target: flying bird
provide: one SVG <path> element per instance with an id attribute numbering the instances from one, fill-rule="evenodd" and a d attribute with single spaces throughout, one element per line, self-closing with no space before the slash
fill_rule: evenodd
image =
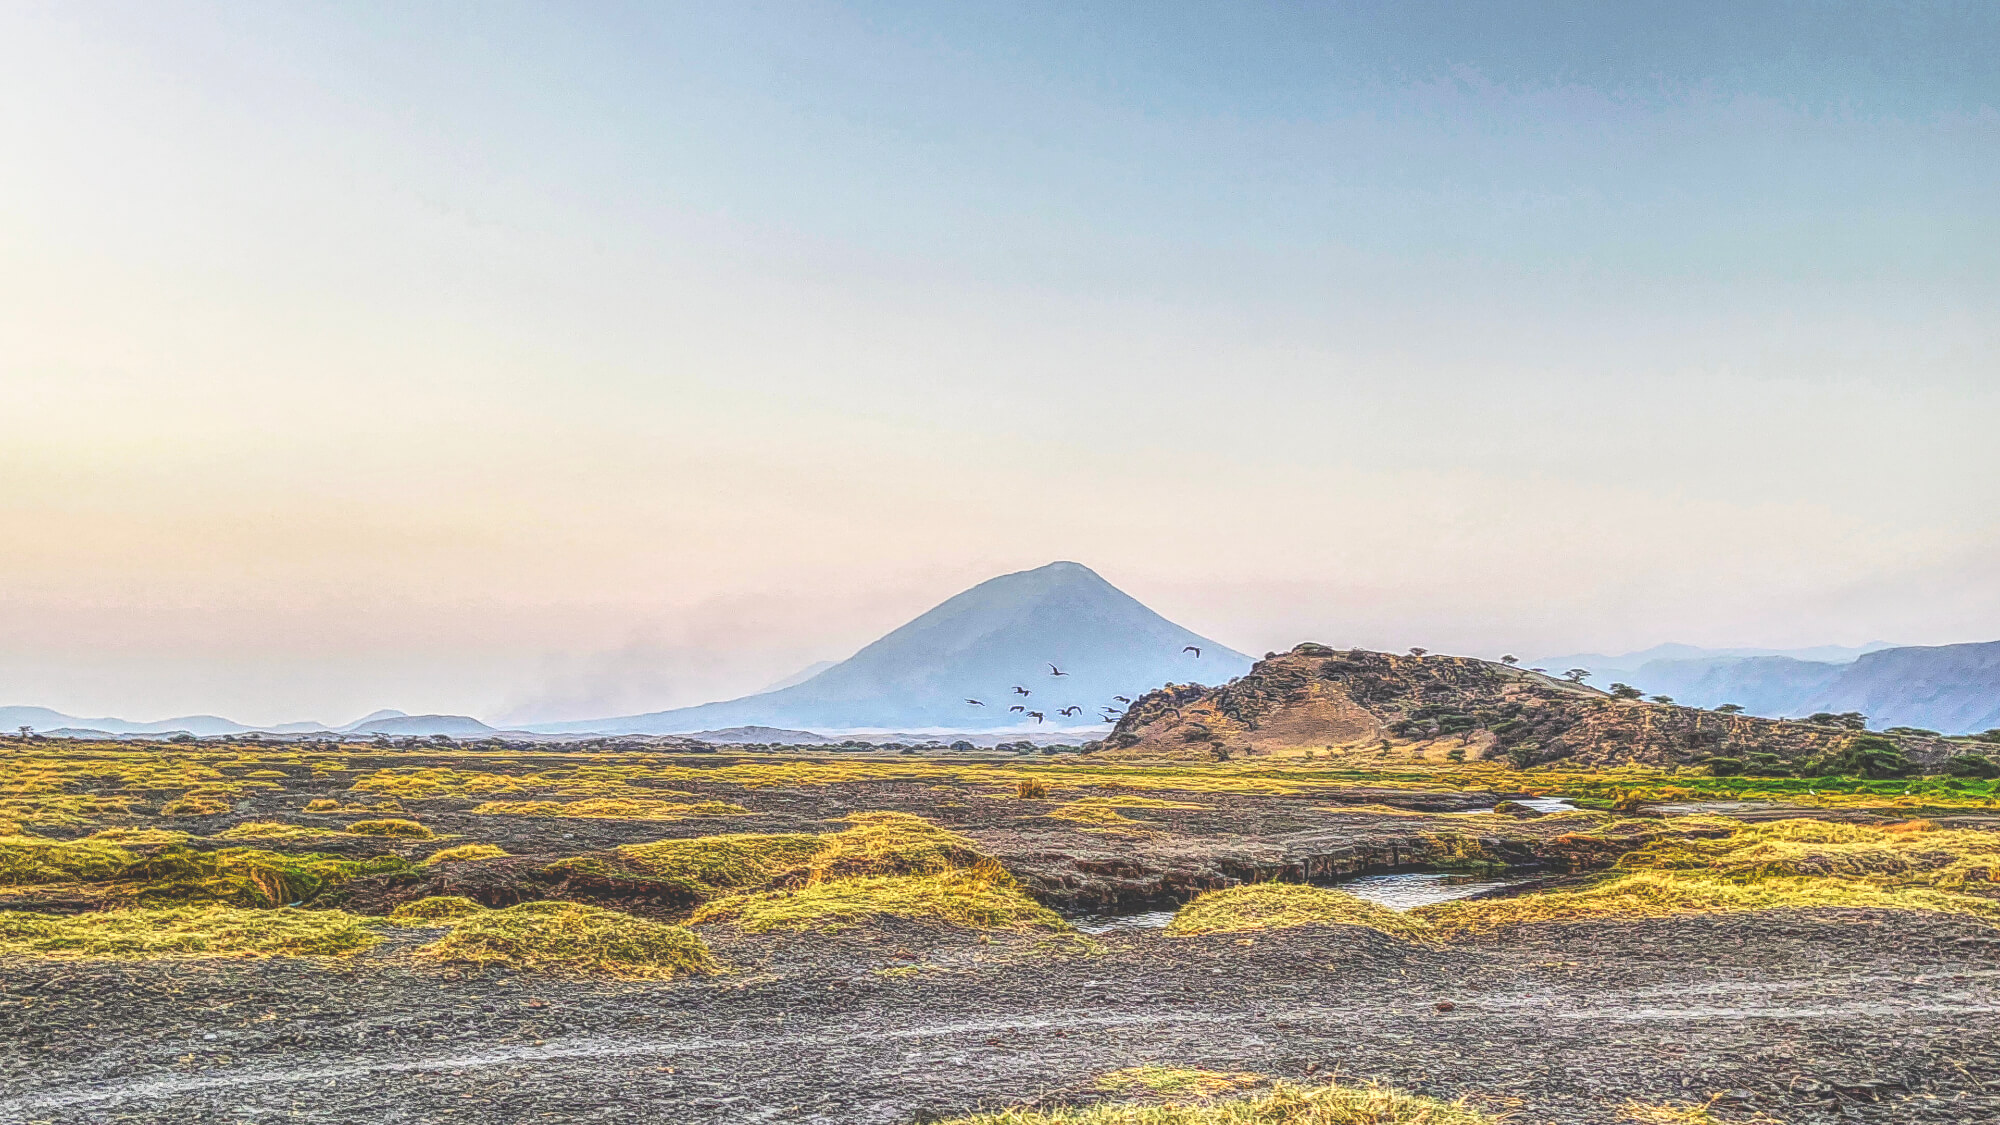
<path id="1" fill-rule="evenodd" d="M 1080 713 L 1082 709 L 1077 706 L 1070 706 L 1060 710 L 1059 714 L 1065 717 Z"/>
<path id="2" fill-rule="evenodd" d="M 1009 712 L 1021 712 L 1026 709 L 1021 705 L 1014 705 L 1009 708 Z"/>
<path id="3" fill-rule="evenodd" d="M 1201 650 L 1199 647 L 1190 645 L 1183 648 L 1182 653 L 1192 652 L 1198 660 L 1201 655 Z"/>
<path id="4" fill-rule="evenodd" d="M 1029 690 L 1022 686 L 1016 685 L 1012 689 L 1015 694 L 1023 696 L 1027 696 L 1033 693 Z"/>
<path id="5" fill-rule="evenodd" d="M 1113 696 L 1115 701 L 1129 705 L 1133 701 L 1126 697 L 1120 696 Z"/>
<path id="6" fill-rule="evenodd" d="M 1051 670 L 1051 675 L 1059 677 L 1068 675 L 1068 673 L 1061 670 L 1053 663 L 1048 664 Z"/>
<path id="7" fill-rule="evenodd" d="M 1028 717 L 1034 718 L 1037 723 L 1043 722 L 1045 717 L 1042 712 L 1034 711 L 1025 712 Z"/>
<path id="8" fill-rule="evenodd" d="M 982 706 L 986 705 L 981 701 L 976 699 L 968 698 L 964 702 L 969 705 Z"/>

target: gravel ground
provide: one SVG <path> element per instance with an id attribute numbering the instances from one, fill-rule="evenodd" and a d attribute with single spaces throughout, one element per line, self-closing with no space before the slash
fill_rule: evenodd
<path id="1" fill-rule="evenodd" d="M 1517 928 L 1495 939 L 1435 949 L 1345 927 L 1185 939 L 1149 932 L 1109 934 L 1094 953 L 1071 938 L 993 937 L 916 926 L 773 939 L 707 934 L 735 972 L 712 980 L 626 985 L 419 968 L 405 954 L 431 933 L 409 930 L 350 962 L 0 963 L 0 1122 L 916 1122 L 1007 1103 L 1086 1100 L 1092 1075 L 1141 1062 L 1256 1071 L 1282 1077 L 1365 1076 L 1431 1095 L 1469 1095 L 1524 1122 L 1609 1122 L 1627 1100 L 1686 1103 L 1725 1091 L 1724 1120 L 1766 1113 L 1786 1122 L 2000 1122 L 2000 932 L 1961 919 L 1917 914 L 1820 911 Z"/>

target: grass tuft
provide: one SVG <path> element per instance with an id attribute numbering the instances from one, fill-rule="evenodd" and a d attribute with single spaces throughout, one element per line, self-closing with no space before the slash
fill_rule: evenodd
<path id="1" fill-rule="evenodd" d="M 414 956 L 436 962 L 504 966 L 523 970 L 658 979 L 693 974 L 711 974 L 723 971 L 701 939 L 685 927 L 660 923 L 605 909 L 568 902 L 534 902 L 461 916 L 448 935 L 416 950 Z"/>
<path id="2" fill-rule="evenodd" d="M 347 830 L 350 834 L 409 839 L 427 840 L 436 838 L 432 830 L 416 821 L 400 818 L 379 819 L 355 821 L 349 824 Z"/>
<path id="3" fill-rule="evenodd" d="M 1255 883 L 1204 893 L 1176 911 L 1165 932 L 1178 936 L 1292 928 L 1311 925 L 1353 925 L 1371 928 L 1401 938 L 1418 941 L 1430 936 L 1429 927 L 1407 915 L 1342 891 L 1288 883 Z"/>
<path id="4" fill-rule="evenodd" d="M 1247 1089 L 1265 1083 L 1265 1076 L 1248 1072 L 1221 1072 L 1203 1069 L 1143 1066 L 1112 1071 L 1098 1077 L 1092 1085 L 1101 1092 L 1128 1094 L 1150 1093 L 1167 1098 L 1210 1098 Z"/>
<path id="5" fill-rule="evenodd" d="M 732 834 L 660 841 L 620 847 L 615 852 L 621 863 L 646 879 L 697 900 L 705 900 L 724 892 L 764 886 L 788 875 L 805 872 L 814 856 L 825 846 L 825 838 L 814 834 Z M 587 870 L 588 859 L 561 861 L 553 868 Z"/>
<path id="6" fill-rule="evenodd" d="M 470 810 L 476 814 L 640 820 L 675 820 L 704 816 L 745 815 L 749 810 L 733 803 L 714 801 L 683 803 L 631 798 L 591 798 L 568 802 L 546 801 L 486 801 Z"/>
<path id="7" fill-rule="evenodd" d="M 968 929 L 1067 929 L 1066 922 L 1022 893 L 1016 881 L 997 865 L 985 864 L 973 869 L 957 869 L 926 875 L 861 876 L 814 883 L 798 889 L 744 893 L 715 900 L 696 909 L 690 924 L 729 923 L 749 932 L 835 930 L 888 917 L 938 921 Z"/>
<path id="8" fill-rule="evenodd" d="M 980 865 L 985 859 L 971 839 L 938 826 L 921 817 L 901 812 L 859 812 L 843 819 L 853 827 L 821 837 L 821 848 L 809 863 L 812 879 L 819 880 L 855 875 L 933 874 Z"/>
<path id="9" fill-rule="evenodd" d="M 60 916 L 13 912 L 0 913 L 0 953 L 57 958 L 106 959 L 173 957 L 337 956 L 353 953 L 380 941 L 362 918 L 337 911 L 257 910 L 220 906 L 183 906 L 166 908 L 119 910 Z"/>
<path id="10" fill-rule="evenodd" d="M 448 862 L 470 861 L 506 857 L 509 853 L 497 845 L 485 843 L 474 843 L 445 848 L 433 853 L 424 859 L 421 865 L 426 867 Z"/>

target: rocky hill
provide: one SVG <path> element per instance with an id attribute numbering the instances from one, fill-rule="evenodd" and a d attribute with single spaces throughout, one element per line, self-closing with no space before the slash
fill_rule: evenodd
<path id="1" fill-rule="evenodd" d="M 1631 762 L 1686 766 L 1718 756 L 1756 761 L 1761 754 L 1789 763 L 1838 752 L 1856 733 L 1849 724 L 1788 721 L 1613 697 L 1606 692 L 1504 664 L 1455 656 L 1401 655 L 1304 643 L 1286 654 L 1267 656 L 1242 677 L 1220 688 L 1173 684 L 1137 699 L 1102 745 L 1114 757 L 1226 758 L 1369 743 L 1443 743 L 1463 749 L 1466 759 L 1503 759 L 1520 767 L 1563 760 L 1591 766 Z M 1928 735 L 1890 735 L 1910 760 L 1931 765 L 1965 751 L 1968 745 Z"/>

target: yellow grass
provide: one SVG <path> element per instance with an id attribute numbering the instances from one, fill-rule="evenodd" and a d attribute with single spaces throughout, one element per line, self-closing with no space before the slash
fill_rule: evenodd
<path id="1" fill-rule="evenodd" d="M 427 840 L 436 838 L 432 830 L 418 822 L 400 818 L 388 818 L 356 821 L 349 824 L 347 830 L 350 834 L 396 838 Z"/>
<path id="2" fill-rule="evenodd" d="M 623 846 L 615 852 L 625 863 L 650 878 L 696 898 L 707 899 L 723 891 L 762 886 L 789 874 L 805 871 L 824 845 L 824 837 L 811 834 L 739 834 L 717 835 Z"/>
<path id="3" fill-rule="evenodd" d="M 482 843 L 475 843 L 444 848 L 431 854 L 422 861 L 422 866 L 433 866 L 441 863 L 470 861 L 506 857 L 509 853 L 497 845 Z"/>
<path id="4" fill-rule="evenodd" d="M 0 913 L 0 954 L 58 958 L 103 959 L 171 957 L 237 957 L 346 955 L 380 941 L 360 917 L 336 911 L 258 910 L 219 906 L 181 906 L 168 908 L 119 910 L 61 916 L 11 912 Z"/>
<path id="5" fill-rule="evenodd" d="M 1408 915 L 1365 900 L 1343 891 L 1286 883 L 1256 883 L 1207 892 L 1178 909 L 1165 931 L 1177 936 L 1292 928 L 1310 925 L 1348 925 L 1363 926 L 1406 939 L 1423 939 L 1429 936 L 1429 928 Z"/>
<path id="6" fill-rule="evenodd" d="M 753 892 L 716 899 L 696 909 L 690 924 L 728 923 L 753 933 L 777 930 L 836 930 L 889 917 L 938 921 L 967 929 L 1068 929 L 1063 920 L 1022 893 L 1014 879 L 995 865 L 969 870 L 949 870 L 938 874 L 853 877 L 814 883 L 798 889 Z"/>
<path id="7" fill-rule="evenodd" d="M 415 951 L 413 956 L 434 962 L 505 966 L 522 970 L 657 979 L 722 971 L 705 944 L 691 930 L 594 907 L 568 902 L 530 902 L 500 910 L 479 911 L 461 916 L 447 935 Z"/>
<path id="8" fill-rule="evenodd" d="M 678 820 L 693 817 L 748 814 L 749 810 L 733 803 L 709 801 L 692 804 L 627 798 L 591 798 L 568 802 L 542 801 L 485 802 L 470 810 L 476 814 L 642 820 Z"/>
<path id="9" fill-rule="evenodd" d="M 1499 1125 L 1499 1120 L 1458 1102 L 1445 1102 L 1401 1093 L 1374 1085 L 1352 1086 L 1335 1083 L 1322 1086 L 1303 1086 L 1279 1082 L 1268 1092 L 1202 1104 L 1126 1105 L 1113 1104 L 1045 1110 L 1016 1108 L 955 1119 L 945 1125 Z"/>
<path id="10" fill-rule="evenodd" d="M 1202 1069 L 1142 1066 L 1112 1071 L 1099 1076 L 1092 1085 L 1098 1090 L 1110 1093 L 1133 1094 L 1149 1093 L 1168 1098 L 1209 1098 L 1254 1087 L 1266 1081 L 1265 1076 L 1247 1072 L 1220 1072 Z"/>
<path id="11" fill-rule="evenodd" d="M 897 812 L 862 812 L 843 818 L 852 827 L 821 837 L 822 845 L 808 865 L 813 879 L 828 879 L 851 875 L 928 874 L 979 864 L 984 858 L 973 840 L 938 826 L 921 817 Z"/>

